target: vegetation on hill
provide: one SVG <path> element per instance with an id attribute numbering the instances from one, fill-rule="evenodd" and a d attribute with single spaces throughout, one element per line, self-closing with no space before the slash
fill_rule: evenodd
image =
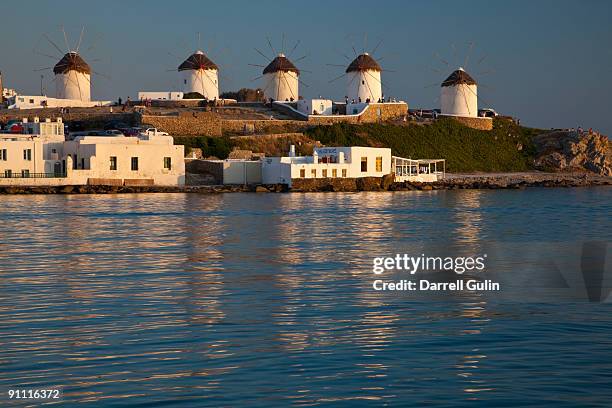
<path id="1" fill-rule="evenodd" d="M 366 146 L 391 148 L 393 155 L 409 158 L 445 158 L 448 172 L 503 172 L 533 170 L 536 151 L 533 138 L 542 132 L 537 129 L 522 127 L 508 120 L 495 119 L 493 131 L 482 131 L 469 128 L 451 119 L 441 119 L 429 125 L 362 124 L 358 125 L 342 123 L 329 126 L 317 126 L 307 130 L 303 136 L 288 137 L 258 136 L 232 138 L 203 136 L 193 137 L 175 137 L 175 143 L 185 145 L 186 155 L 193 148 L 201 148 L 204 157 L 213 156 L 222 159 L 226 159 L 233 148 L 262 152 L 269 156 L 275 156 L 288 152 L 288 144 L 296 144 L 298 154 L 310 154 L 316 142 L 329 146 Z"/>
<path id="2" fill-rule="evenodd" d="M 310 138 L 329 146 L 351 146 L 355 145 L 391 148 L 393 155 L 409 158 L 445 158 L 448 172 L 469 172 L 473 171 L 494 172 L 523 171 L 532 169 L 535 150 L 532 139 L 540 130 L 522 127 L 508 120 L 495 119 L 493 131 L 482 131 L 469 128 L 451 119 L 441 119 L 429 125 L 414 125 L 406 126 L 383 124 L 366 124 L 362 125 L 338 124 L 331 126 L 318 126 L 305 132 Z"/>
<path id="3" fill-rule="evenodd" d="M 175 144 L 181 144 L 185 146 L 185 153 L 186 157 L 190 153 L 192 148 L 201 148 L 203 157 L 216 157 L 220 159 L 224 159 L 227 158 L 232 149 L 231 140 L 227 137 L 219 137 L 201 136 L 195 137 L 184 136 L 180 137 L 174 137 Z"/>

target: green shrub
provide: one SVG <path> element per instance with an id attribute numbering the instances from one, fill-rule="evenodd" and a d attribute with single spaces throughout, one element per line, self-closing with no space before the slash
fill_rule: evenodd
<path id="1" fill-rule="evenodd" d="M 232 148 L 231 142 L 229 138 L 223 137 L 196 136 L 194 137 L 183 137 L 179 136 L 174 138 L 175 144 L 180 144 L 185 146 L 185 154 L 187 155 L 194 148 L 200 148 L 204 157 L 214 156 L 221 159 L 227 158 Z"/>

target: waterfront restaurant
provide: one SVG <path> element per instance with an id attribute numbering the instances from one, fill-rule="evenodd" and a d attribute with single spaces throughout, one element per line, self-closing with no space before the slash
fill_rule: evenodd
<path id="1" fill-rule="evenodd" d="M 331 178 L 347 178 L 380 177 L 394 173 L 396 181 L 432 182 L 444 177 L 443 160 L 413 160 L 392 156 L 390 148 L 361 147 L 357 146 L 349 147 L 323 147 L 315 148 L 312 156 L 295 156 L 295 147 L 291 146 L 289 156 L 283 157 L 271 157 L 263 159 L 262 166 L 262 184 L 287 184 L 291 186 L 292 179 Z"/>
<path id="2" fill-rule="evenodd" d="M 51 186 L 96 184 L 101 185 L 150 185 L 173 186 L 183 185 L 185 179 L 184 146 L 174 145 L 172 136 L 142 134 L 134 137 L 119 135 L 91 136 L 79 136 L 72 140 L 65 140 L 63 123 L 60 117 L 55 123 L 48 119 L 42 123 L 35 117 L 33 122 L 23 119 L 21 133 L 0 133 L 0 186 Z"/>

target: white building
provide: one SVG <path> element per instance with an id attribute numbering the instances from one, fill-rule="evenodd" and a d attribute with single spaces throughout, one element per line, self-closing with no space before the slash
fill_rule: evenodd
<path id="1" fill-rule="evenodd" d="M 287 184 L 291 187 L 292 179 L 380 177 L 394 173 L 394 181 L 432 182 L 444 177 L 445 171 L 445 159 L 423 160 L 415 160 L 392 156 L 390 148 L 358 147 L 325 147 L 315 148 L 312 156 L 295 156 L 295 148 L 292 146 L 288 157 L 271 157 L 262 159 L 262 184 Z"/>
<path id="2" fill-rule="evenodd" d="M 363 53 L 355 58 L 349 65 L 346 70 L 347 78 L 347 96 L 350 103 L 364 103 L 368 101 L 372 103 L 378 102 L 383 96 L 382 89 L 381 76 L 382 68 L 374 58 L 367 53 Z"/>
<path id="3" fill-rule="evenodd" d="M 291 180 L 301 178 L 342 178 L 381 177 L 390 173 L 391 165 L 391 149 L 387 148 L 359 147 L 327 147 L 315 148 L 312 156 L 295 156 L 293 145 L 289 157 L 270 157 L 262 160 L 262 184 L 287 184 L 291 187 Z"/>
<path id="4" fill-rule="evenodd" d="M 150 135 L 140 135 L 136 137 L 114 136 L 80 136 L 71 141 L 65 141 L 63 123 L 60 117 L 55 123 L 48 120 L 42 123 L 35 117 L 33 123 L 24 118 L 25 134 L 0 134 L 0 185 L 43 186 L 100 184 L 121 185 L 159 185 L 170 186 L 183 185 L 185 176 L 184 149 L 183 145 L 174 145 L 172 136 Z"/>
<path id="5" fill-rule="evenodd" d="M 452 73 L 441 85 L 441 115 L 467 117 L 478 117 L 477 83 L 463 68 L 459 68 Z"/>
<path id="6" fill-rule="evenodd" d="M 212 100 L 219 99 L 218 66 L 205 55 L 202 51 L 198 50 L 187 58 L 177 69 L 181 75 L 183 83 L 183 89 L 184 93 L 191 93 L 195 92 L 204 96 L 204 99 Z"/>
<path id="7" fill-rule="evenodd" d="M 333 104 L 332 100 L 326 99 L 301 99 L 297 101 L 297 110 L 307 115 L 332 115 L 333 111 Z"/>
<path id="8" fill-rule="evenodd" d="M 138 91 L 138 100 L 142 101 L 147 99 L 156 100 L 167 100 L 174 101 L 183 100 L 184 93 L 176 91 L 162 91 L 158 92 L 152 91 Z"/>
<path id="9" fill-rule="evenodd" d="M 83 101 L 76 99 L 62 99 L 45 96 L 25 95 L 18 95 L 8 98 L 8 109 L 27 109 L 52 108 L 71 107 L 75 108 L 80 107 L 93 107 L 110 106 L 114 103 L 111 101 Z"/>
<path id="10" fill-rule="evenodd" d="M 272 60 L 263 70 L 264 86 L 264 92 L 271 98 L 276 101 L 290 101 L 299 99 L 298 87 L 300 74 L 297 68 L 283 53 L 279 53 L 277 57 Z"/>

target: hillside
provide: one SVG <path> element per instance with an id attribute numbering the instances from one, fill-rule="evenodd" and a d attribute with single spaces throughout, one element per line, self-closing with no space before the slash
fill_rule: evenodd
<path id="1" fill-rule="evenodd" d="M 521 127 L 507 120 L 495 120 L 493 131 L 482 131 L 468 128 L 450 119 L 441 119 L 429 125 L 400 126 L 396 125 L 355 125 L 339 124 L 325 127 L 321 125 L 306 132 L 308 136 L 326 145 L 361 145 L 391 148 L 394 155 L 409 158 L 446 158 L 448 172 L 466 172 L 479 171 L 488 172 L 511 171 L 522 171 L 531 169 L 536 150 L 532 141 L 533 137 L 542 132 L 536 129 Z"/>
<path id="2" fill-rule="evenodd" d="M 305 131 L 303 135 L 299 133 L 222 137 L 175 137 L 177 143 L 185 144 L 187 152 L 192 147 L 202 148 L 204 157 L 213 156 L 225 159 L 231 150 L 238 149 L 264 153 L 268 156 L 277 156 L 287 153 L 290 144 L 294 144 L 299 155 L 310 155 L 314 145 L 390 147 L 394 155 L 409 158 L 445 158 L 447 171 L 456 173 L 467 172 L 516 172 L 532 170 L 592 172 L 603 175 L 612 175 L 612 158 L 607 137 L 601 135 L 561 131 L 554 132 L 518 126 L 514 122 L 503 119 L 495 119 L 493 131 L 484 131 L 468 128 L 450 119 L 440 119 L 429 125 L 381 124 L 339 124 L 315 126 Z"/>

